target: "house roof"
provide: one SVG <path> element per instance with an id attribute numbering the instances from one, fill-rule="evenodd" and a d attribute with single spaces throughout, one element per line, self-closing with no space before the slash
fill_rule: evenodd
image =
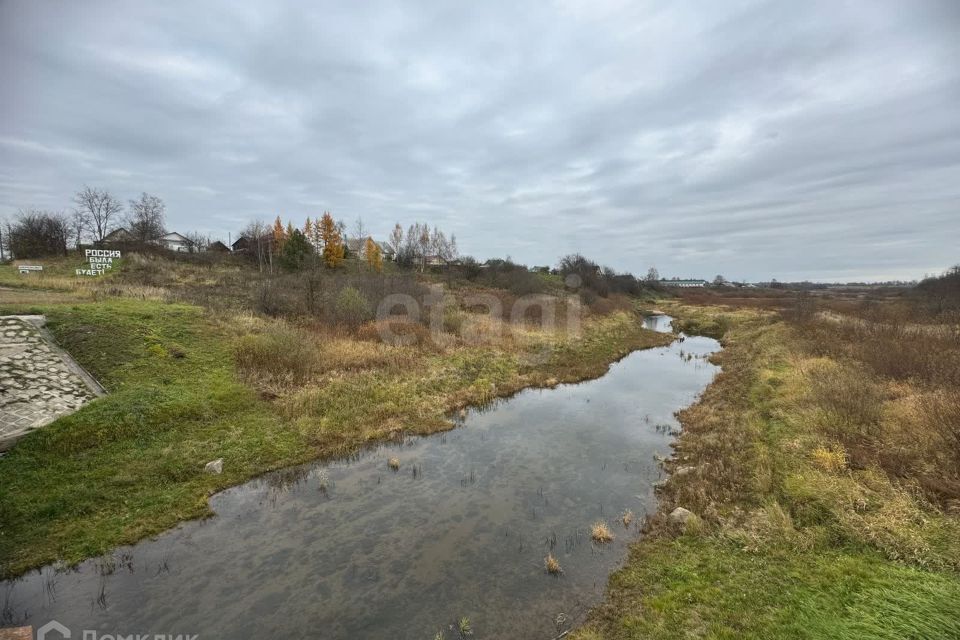
<path id="1" fill-rule="evenodd" d="M 256 242 L 256 238 L 245 236 L 240 236 L 237 240 L 232 243 L 232 245 L 235 250 L 241 248 L 245 245 Z M 273 240 L 272 234 L 267 233 L 261 236 L 261 242 L 265 243 L 272 242 Z"/>
<path id="2" fill-rule="evenodd" d="M 114 230 L 107 234 L 103 239 L 105 241 L 117 240 L 122 239 L 129 239 L 131 236 L 130 232 L 124 227 L 119 228 Z"/>
<path id="3" fill-rule="evenodd" d="M 364 249 L 367 238 L 347 238 L 345 242 L 346 248 L 350 251 L 358 253 Z M 375 244 L 380 248 L 381 252 L 385 255 L 392 255 L 394 252 L 388 243 L 374 240 Z"/>
<path id="4" fill-rule="evenodd" d="M 189 239 L 182 235 L 176 232 L 170 232 L 158 238 L 163 241 L 178 241 L 190 243 Z"/>

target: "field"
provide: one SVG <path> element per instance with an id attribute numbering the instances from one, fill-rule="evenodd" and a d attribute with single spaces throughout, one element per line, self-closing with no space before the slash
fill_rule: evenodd
<path id="1" fill-rule="evenodd" d="M 661 512 L 647 524 L 647 534 L 633 547 L 626 566 L 611 578 L 607 602 L 575 636 L 581 640 L 635 638 L 960 638 L 960 402 L 956 392 L 960 365 L 960 331 L 954 314 L 895 293 L 854 298 L 848 296 L 770 295 L 741 300 L 699 292 L 678 303 L 664 303 L 688 331 L 711 333 L 722 338 L 725 348 L 715 359 L 724 369 L 698 404 L 680 413 L 683 431 L 667 464 L 673 474 L 661 493 Z M 680 505 L 697 515 L 684 525 L 673 524 L 667 514 Z"/>
<path id="2" fill-rule="evenodd" d="M 451 428 L 450 412 L 470 404 L 480 404 L 529 386 L 548 386 L 602 375 L 611 362 L 636 349 L 663 344 L 669 337 L 642 329 L 631 303 L 620 303 L 602 313 L 587 313 L 580 333 L 476 313 L 463 303 L 477 287 L 446 287 L 447 305 L 439 331 L 432 334 L 424 324 L 397 321 L 397 333 L 418 339 L 415 344 L 386 344 L 379 340 L 376 322 L 348 317 L 332 320 L 298 312 L 301 298 L 281 300 L 275 316 L 259 311 L 260 276 L 241 265 L 213 265 L 132 258 L 100 281 L 75 281 L 69 259 L 54 265 L 43 278 L 21 278 L 8 266 L 0 267 L 0 292 L 0 313 L 45 313 L 56 339 L 107 388 L 110 395 L 24 438 L 0 463 L 0 575 L 11 576 L 54 560 L 70 564 L 167 529 L 181 520 L 209 515 L 207 496 L 269 470 L 321 457 L 348 453 L 368 442 Z M 223 475 L 203 473 L 205 462 L 224 458 Z M 415 293 L 424 283 L 403 281 L 399 285 Z M 486 290 L 509 301 L 509 290 Z M 304 284 L 287 279 L 285 293 Z"/>

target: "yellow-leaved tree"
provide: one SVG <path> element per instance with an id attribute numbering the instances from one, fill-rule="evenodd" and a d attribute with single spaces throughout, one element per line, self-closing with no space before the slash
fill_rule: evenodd
<path id="1" fill-rule="evenodd" d="M 319 223 L 322 246 L 322 254 L 324 262 L 328 268 L 334 268 L 340 265 L 344 259 L 344 247 L 341 234 L 337 226 L 329 212 L 325 212 L 322 217 Z"/>
<path id="2" fill-rule="evenodd" d="M 278 215 L 272 228 L 273 245 L 273 252 L 277 253 L 281 252 L 287 237 L 286 231 L 280 217 Z"/>
<path id="3" fill-rule="evenodd" d="M 378 273 L 382 272 L 383 265 L 382 252 L 379 246 L 371 237 L 367 237 L 364 250 L 367 263 L 369 267 Z"/>
<path id="4" fill-rule="evenodd" d="M 313 238 L 314 226 L 312 221 L 308 215 L 304 224 L 303 233 L 307 240 L 313 245 Z"/>

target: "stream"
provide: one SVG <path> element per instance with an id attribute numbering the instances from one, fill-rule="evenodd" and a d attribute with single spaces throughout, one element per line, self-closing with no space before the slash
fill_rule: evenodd
<path id="1" fill-rule="evenodd" d="M 188 522 L 168 532 L 66 570 L 52 566 L 0 584 L 0 626 L 41 625 L 55 619 L 79 638 L 144 634 L 196 635 L 198 640 L 246 638 L 296 638 L 433 640 L 441 630 L 445 640 L 461 638 L 456 622 L 467 617 L 473 638 L 552 639 L 583 620 L 590 607 L 602 601 L 609 574 L 621 565 L 645 515 L 657 509 L 653 484 L 664 476 L 654 455 L 667 457 L 678 426 L 674 412 L 692 403 L 719 370 L 706 359 L 721 347 L 714 339 L 688 336 L 665 347 L 634 352 L 618 362 L 600 379 L 548 389 L 530 389 L 459 418 L 453 431 L 381 444 L 346 459 L 320 462 L 275 472 L 212 496 L 215 518 Z M 608 544 L 595 544 L 589 535 L 592 522 L 607 521 L 616 538 Z M 544 570 L 544 557 L 550 552 L 558 559 L 564 573 L 555 577 Z M 669 316 L 647 317 L 647 328 L 669 332 Z M 636 517 L 625 527 L 621 516 L 628 508 Z M 387 465 L 390 458 L 400 460 L 398 471 Z"/>

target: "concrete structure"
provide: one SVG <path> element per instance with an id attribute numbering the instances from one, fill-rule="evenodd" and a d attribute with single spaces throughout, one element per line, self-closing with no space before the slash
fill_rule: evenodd
<path id="1" fill-rule="evenodd" d="M 0 316 L 0 451 L 8 449 L 18 439 L 30 431 L 44 426 L 59 417 L 71 413 L 93 398 L 104 393 L 104 389 L 68 355 L 53 343 L 52 337 L 43 329 L 44 316 Z"/>

